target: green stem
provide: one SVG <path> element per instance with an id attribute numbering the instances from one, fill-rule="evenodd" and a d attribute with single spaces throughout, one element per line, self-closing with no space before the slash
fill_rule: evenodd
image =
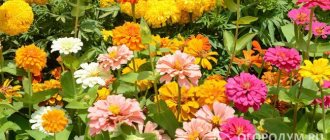
<path id="1" fill-rule="evenodd" d="M 138 71 L 136 67 L 136 63 L 135 60 L 136 56 L 136 52 L 134 50 L 134 57 L 132 62 L 133 64 L 133 71 L 136 73 Z M 135 93 L 136 92 L 138 91 L 138 87 L 137 82 L 136 80 L 134 85 L 135 89 Z"/>
<path id="2" fill-rule="evenodd" d="M 296 139 L 295 135 L 296 133 L 297 119 L 297 114 L 299 109 L 298 107 L 299 103 L 296 103 L 294 107 L 294 111 L 293 122 L 293 132 L 294 140 Z M 297 99 L 299 99 L 301 95 L 302 91 L 302 87 L 304 79 L 305 78 L 302 78 L 299 89 L 297 97 Z"/>
<path id="3" fill-rule="evenodd" d="M 309 52 L 310 44 L 312 36 L 312 26 L 313 22 L 312 24 L 313 20 L 314 12 L 315 8 L 312 8 L 311 10 L 309 24 L 308 41 L 307 39 L 306 53 L 304 59 L 307 60 L 309 59 Z"/>
<path id="4" fill-rule="evenodd" d="M 74 37 L 77 38 L 78 37 L 78 33 L 79 21 L 79 15 L 76 15 L 75 20 L 74 33 Z M 77 10 L 76 13 L 79 14 L 80 12 L 80 0 L 77 0 L 76 7 L 77 5 L 76 10 Z"/>
<path id="5" fill-rule="evenodd" d="M 56 140 L 56 132 L 54 135 L 54 140 Z"/>
<path id="6" fill-rule="evenodd" d="M 29 88 L 28 93 L 30 97 L 31 95 L 31 98 L 33 93 L 32 86 L 32 75 L 30 71 L 28 71 L 28 76 L 29 84 Z M 31 103 L 30 105 L 29 103 L 29 115 L 31 118 L 32 107 Z"/>
<path id="7" fill-rule="evenodd" d="M 228 66 L 228 70 L 226 75 L 226 79 L 228 77 L 231 71 L 231 69 L 234 57 L 235 57 L 235 53 L 237 45 L 238 36 L 239 28 L 239 24 L 238 20 L 240 19 L 240 0 L 237 0 L 237 17 L 236 28 L 234 41 L 234 45 L 231 57 L 230 62 Z"/>
<path id="8" fill-rule="evenodd" d="M 325 123 L 326 119 L 325 121 L 326 117 L 325 110 L 325 104 L 324 95 L 325 97 L 323 90 L 323 88 L 319 85 L 320 90 L 321 94 L 322 106 L 321 105 L 322 109 L 322 119 L 323 133 L 324 138 L 327 139 L 326 124 Z"/>
<path id="9" fill-rule="evenodd" d="M 75 100 L 77 96 L 76 85 L 76 81 L 74 77 L 74 70 L 70 70 L 72 76 L 70 77 L 72 77 L 72 81 L 74 94 L 74 95 Z"/>
<path id="10" fill-rule="evenodd" d="M 317 107 L 317 104 L 314 104 L 312 117 L 311 120 L 310 124 L 311 123 L 310 129 L 311 131 L 314 127 L 314 121 Z"/>
<path id="11" fill-rule="evenodd" d="M 261 76 L 265 63 L 264 59 L 262 59 L 262 63 L 260 72 L 258 72 L 258 77 L 260 80 Z"/>
<path id="12" fill-rule="evenodd" d="M 157 110 L 159 114 L 160 111 L 160 106 L 159 95 L 158 91 L 157 82 L 156 80 L 153 81 L 153 85 L 154 91 L 156 96 L 155 97 L 157 101 Z M 151 68 L 153 72 L 153 76 L 157 75 L 156 74 L 154 60 L 151 50 L 150 46 L 146 46 L 148 47 L 149 56 L 151 65 Z"/>
<path id="13" fill-rule="evenodd" d="M 135 4 L 131 3 L 131 10 L 134 24 L 135 22 L 136 24 L 136 17 L 135 8 Z"/>
<path id="14" fill-rule="evenodd" d="M 177 118 L 179 122 L 180 120 L 181 106 L 181 89 L 179 85 L 178 86 L 178 100 L 177 113 Z"/>
<path id="15" fill-rule="evenodd" d="M 0 62 L 1 76 L 1 81 L 3 84 L 4 80 L 4 72 L 2 72 L 2 70 L 4 67 L 4 62 L 3 51 L 2 53 L 3 46 L 1 44 L 1 39 L 0 41 Z"/>

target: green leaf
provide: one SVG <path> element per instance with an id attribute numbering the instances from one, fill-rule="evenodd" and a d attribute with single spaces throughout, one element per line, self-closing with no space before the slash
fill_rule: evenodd
<path id="1" fill-rule="evenodd" d="M 120 81 L 123 81 L 129 83 L 135 83 L 137 81 L 139 74 L 140 73 L 131 72 L 129 73 L 128 73 L 124 75 L 123 74 L 120 78 L 119 77 Z"/>
<path id="2" fill-rule="evenodd" d="M 72 101 L 69 101 L 67 105 L 66 104 L 65 108 L 74 109 L 86 109 L 90 106 L 85 102 L 81 102 L 74 100 L 70 100 Z"/>
<path id="3" fill-rule="evenodd" d="M 281 28 L 282 32 L 285 37 L 287 41 L 288 42 L 292 42 L 290 43 L 294 42 L 295 38 L 294 27 L 295 26 L 291 23 L 283 26 L 281 26 Z"/>
<path id="4" fill-rule="evenodd" d="M 43 140 L 48 138 L 52 136 L 50 136 L 40 131 L 36 130 L 25 130 L 31 137 L 37 140 Z"/>
<path id="5" fill-rule="evenodd" d="M 155 80 L 155 76 L 154 78 L 153 73 L 152 71 L 141 71 L 143 72 L 139 72 L 138 75 L 137 80 L 153 80 L 151 81 Z"/>
<path id="6" fill-rule="evenodd" d="M 149 113 L 148 115 L 153 121 L 154 122 L 161 126 L 164 130 L 165 129 L 172 138 L 175 136 L 175 132 L 176 130 L 179 126 L 179 124 L 176 118 L 173 113 L 168 107 L 164 101 L 160 101 L 160 102 L 148 105 L 147 107 L 149 111 Z M 159 108 L 161 110 L 158 110 L 158 106 Z"/>
<path id="7" fill-rule="evenodd" d="M 92 47 L 92 48 L 86 51 L 79 59 L 80 62 L 83 63 L 91 61 L 92 59 L 96 57 L 97 53 L 98 53 L 101 51 L 95 47 Z"/>
<path id="8" fill-rule="evenodd" d="M 231 12 L 236 12 L 237 10 L 237 4 L 232 0 L 224 0 L 225 5 L 226 5 Z"/>
<path id="9" fill-rule="evenodd" d="M 70 124 L 69 126 L 65 128 L 62 132 L 56 134 L 56 139 L 63 140 L 68 140 L 71 132 L 73 128 L 72 124 L 71 126 Z"/>
<path id="10" fill-rule="evenodd" d="M 326 131 L 328 134 L 330 131 L 330 126 L 329 128 L 330 124 L 330 115 L 328 115 L 325 117 L 325 121 Z M 323 119 L 319 120 L 319 122 L 317 124 L 317 129 L 323 132 L 324 131 L 323 128 Z"/>
<path id="11" fill-rule="evenodd" d="M 267 131 L 267 132 L 276 134 L 278 135 L 282 133 L 291 133 L 291 129 L 292 130 L 287 124 L 283 122 L 282 118 L 267 118 L 269 119 L 265 119 L 264 127 Z"/>
<path id="12" fill-rule="evenodd" d="M 306 133 L 307 132 L 308 124 L 309 124 L 308 120 L 308 116 L 307 115 L 303 115 L 297 124 L 297 131 L 301 133 Z"/>
<path id="13" fill-rule="evenodd" d="M 15 62 L 11 60 L 7 61 L 4 62 L 4 66 L 1 70 L 0 68 L 0 72 L 4 72 L 17 76 L 22 76 L 26 74 L 26 73 L 23 69 L 17 68 Z"/>
<path id="14" fill-rule="evenodd" d="M 325 52 L 330 51 L 330 43 L 312 43 L 310 47 L 310 48 L 309 52 L 310 51 L 309 55 L 314 57 L 314 55 L 318 57 L 322 57 L 324 53 Z"/>
<path id="15" fill-rule="evenodd" d="M 13 130 L 14 131 L 21 130 L 21 128 L 15 123 L 11 121 L 6 121 L 5 123 L 1 123 L 0 129 L 0 133 L 3 133 L 7 131 L 8 130 Z"/>
<path id="16" fill-rule="evenodd" d="M 272 106 L 267 104 L 263 104 L 260 109 L 261 110 L 256 111 L 251 113 L 251 115 L 260 120 L 262 119 L 271 118 L 275 118 L 280 117 L 280 115 L 278 111 L 279 110 L 277 110 L 273 107 Z"/>
<path id="17" fill-rule="evenodd" d="M 248 33 L 244 35 L 237 40 L 237 42 L 236 53 L 241 51 L 242 50 L 250 43 L 251 43 L 252 39 L 258 34 L 255 33 Z"/>
<path id="18" fill-rule="evenodd" d="M 243 25 L 241 24 L 245 25 L 249 24 L 258 20 L 258 17 L 248 16 L 244 16 L 246 17 L 242 17 L 236 21 L 233 21 L 234 25 L 235 24 L 238 22 L 239 25 Z"/>
<path id="19" fill-rule="evenodd" d="M 148 25 L 144 19 L 142 18 L 140 22 L 140 31 L 143 45 L 144 44 L 150 44 L 152 41 L 152 37 L 151 32 Z"/>
<path id="20" fill-rule="evenodd" d="M 61 76 L 60 82 L 61 82 L 63 94 L 60 94 L 64 97 L 68 97 L 71 98 L 75 96 L 76 92 L 75 94 L 75 82 L 77 81 L 73 81 L 74 79 L 72 73 L 68 71 L 66 71 L 62 73 Z"/>
<path id="21" fill-rule="evenodd" d="M 225 48 L 229 54 L 231 54 L 234 46 L 234 36 L 230 31 L 226 31 L 226 29 L 223 33 L 224 44 Z"/>
<path id="22" fill-rule="evenodd" d="M 42 92 L 33 93 L 32 96 L 28 94 L 24 94 L 22 98 L 16 98 L 19 100 L 23 102 L 23 103 L 32 104 L 36 104 L 43 101 L 48 99 L 56 93 L 58 93 L 59 90 L 57 89 L 49 89 L 51 90 L 40 91 Z"/>
<path id="23" fill-rule="evenodd" d="M 69 68 L 69 69 L 74 71 L 75 70 L 78 68 L 79 68 L 80 64 L 80 62 L 78 58 L 74 56 L 70 55 L 65 55 L 61 57 L 63 58 L 62 59 L 65 66 Z"/>

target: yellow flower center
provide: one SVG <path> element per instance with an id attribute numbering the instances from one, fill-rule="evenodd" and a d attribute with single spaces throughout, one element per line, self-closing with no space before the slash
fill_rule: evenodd
<path id="1" fill-rule="evenodd" d="M 219 116 L 213 116 L 212 119 L 211 119 L 213 124 L 219 125 L 222 120 L 221 119 Z"/>
<path id="2" fill-rule="evenodd" d="M 111 58 L 115 58 L 117 55 L 117 51 L 113 51 L 111 52 L 107 55 Z"/>
<path id="3" fill-rule="evenodd" d="M 238 127 L 236 130 L 236 135 L 238 135 L 242 134 L 243 130 L 243 128 L 242 127 Z"/>
<path id="4" fill-rule="evenodd" d="M 117 105 L 110 105 L 108 109 L 109 111 L 116 115 L 118 115 L 120 112 L 120 107 Z"/>
<path id="5" fill-rule="evenodd" d="M 98 71 L 94 71 L 90 73 L 91 78 L 92 77 L 96 77 L 99 76 L 99 72 Z"/>
<path id="6" fill-rule="evenodd" d="M 297 20 L 300 21 L 305 21 L 307 18 L 307 14 L 303 13 L 301 13 L 297 15 Z"/>
<path id="7" fill-rule="evenodd" d="M 199 138 L 199 133 L 195 131 L 194 131 L 188 135 L 188 139 L 191 140 L 195 140 Z"/>
<path id="8" fill-rule="evenodd" d="M 173 68 L 178 70 L 182 70 L 183 69 L 182 65 L 179 61 L 175 61 Z"/>
<path id="9" fill-rule="evenodd" d="M 68 42 L 70 41 L 66 42 L 62 42 L 61 44 L 61 47 L 65 50 L 70 50 L 73 46 L 74 45 L 73 42 Z"/>
<path id="10" fill-rule="evenodd" d="M 245 82 L 243 85 L 244 90 L 245 89 L 249 89 L 251 87 L 251 83 L 249 82 Z"/>
<path id="11" fill-rule="evenodd" d="M 42 126 L 46 132 L 51 133 L 57 133 L 63 131 L 67 125 L 69 121 L 67 117 L 65 116 L 65 112 L 61 110 L 57 109 L 49 111 L 43 115 L 42 116 Z"/>

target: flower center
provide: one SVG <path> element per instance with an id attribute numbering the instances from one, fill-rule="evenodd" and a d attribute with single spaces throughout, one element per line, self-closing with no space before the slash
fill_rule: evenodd
<path id="1" fill-rule="evenodd" d="M 301 21 L 305 21 L 307 18 L 307 14 L 305 13 L 301 13 L 297 15 L 297 20 L 303 22 Z"/>
<path id="2" fill-rule="evenodd" d="M 108 109 L 109 111 L 116 115 L 118 115 L 120 112 L 120 107 L 117 105 L 110 105 Z"/>
<path id="3" fill-rule="evenodd" d="M 98 77 L 99 76 L 99 72 L 97 71 L 92 71 L 90 74 L 91 77 Z"/>
<path id="4" fill-rule="evenodd" d="M 318 35 L 322 35 L 323 33 L 323 29 L 321 28 L 316 28 L 315 30 Z"/>
<path id="5" fill-rule="evenodd" d="M 108 58 L 115 58 L 117 55 L 117 51 L 111 51 L 113 52 L 109 52 L 108 56 L 110 57 Z"/>
<path id="6" fill-rule="evenodd" d="M 243 88 L 246 89 L 250 89 L 251 85 L 251 83 L 250 82 L 246 82 L 243 84 Z"/>
<path id="7" fill-rule="evenodd" d="M 65 115 L 65 112 L 61 110 L 55 109 L 56 110 L 49 111 L 43 115 L 42 116 L 42 126 L 46 132 L 51 133 L 55 133 L 60 132 L 64 130 L 68 123 L 68 119 Z"/>
<path id="8" fill-rule="evenodd" d="M 279 52 L 276 54 L 282 58 L 286 58 L 287 57 L 285 53 L 281 52 Z"/>
<path id="9" fill-rule="evenodd" d="M 62 42 L 61 47 L 65 50 L 70 50 L 72 48 L 74 44 L 71 42 Z"/>
<path id="10" fill-rule="evenodd" d="M 219 116 L 213 116 L 212 119 L 211 119 L 213 124 L 219 125 L 222 120 L 221 119 Z"/>
<path id="11" fill-rule="evenodd" d="M 239 135 L 243 133 L 243 128 L 239 126 L 236 130 L 236 135 Z"/>
<path id="12" fill-rule="evenodd" d="M 188 139 L 191 140 L 195 140 L 199 138 L 199 133 L 196 131 L 194 131 L 188 135 Z"/>
<path id="13" fill-rule="evenodd" d="M 173 68 L 178 70 L 182 70 L 183 69 L 182 65 L 179 61 L 175 60 Z"/>

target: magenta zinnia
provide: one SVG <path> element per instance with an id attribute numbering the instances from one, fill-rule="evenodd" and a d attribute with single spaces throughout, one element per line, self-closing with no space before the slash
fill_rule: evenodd
<path id="1" fill-rule="evenodd" d="M 329 34 L 330 36 L 330 26 L 329 26 L 325 23 L 317 21 L 314 21 L 312 24 L 312 32 L 314 36 L 319 37 L 323 37 L 321 38 L 326 39 Z M 308 30 L 309 30 L 309 28 L 307 25 L 305 29 Z"/>
<path id="2" fill-rule="evenodd" d="M 243 112 L 246 112 L 249 107 L 253 107 L 255 109 L 253 110 L 258 110 L 260 108 L 261 104 L 263 104 L 267 96 L 267 89 L 266 84 L 255 76 L 248 73 L 242 73 L 238 76 L 233 77 L 235 78 L 229 78 L 226 87 L 226 93 L 229 99 L 234 102 L 236 108 Z"/>
<path id="3" fill-rule="evenodd" d="M 303 4 L 303 7 L 309 8 L 313 8 L 319 6 L 321 9 L 326 10 L 330 10 L 330 0 L 298 0 L 297 3 L 298 4 Z"/>
<path id="4" fill-rule="evenodd" d="M 241 118 L 233 117 L 235 118 L 228 119 L 226 123 L 222 125 L 220 129 L 221 129 L 220 135 L 222 140 L 253 140 L 256 132 L 254 127 L 249 121 L 242 118 Z"/>
<path id="5" fill-rule="evenodd" d="M 288 12 L 288 17 L 293 21 L 294 21 L 295 24 L 300 25 L 305 25 L 309 23 L 310 22 L 310 18 L 311 10 L 307 8 L 303 7 L 302 8 L 296 9 L 292 9 L 292 10 Z"/>
<path id="6" fill-rule="evenodd" d="M 266 52 L 264 58 L 266 62 L 270 62 L 271 64 L 276 66 L 280 69 L 284 70 L 289 71 L 296 69 L 300 65 L 301 57 L 296 49 L 292 48 L 290 49 L 278 46 L 274 48 L 269 48 Z"/>

